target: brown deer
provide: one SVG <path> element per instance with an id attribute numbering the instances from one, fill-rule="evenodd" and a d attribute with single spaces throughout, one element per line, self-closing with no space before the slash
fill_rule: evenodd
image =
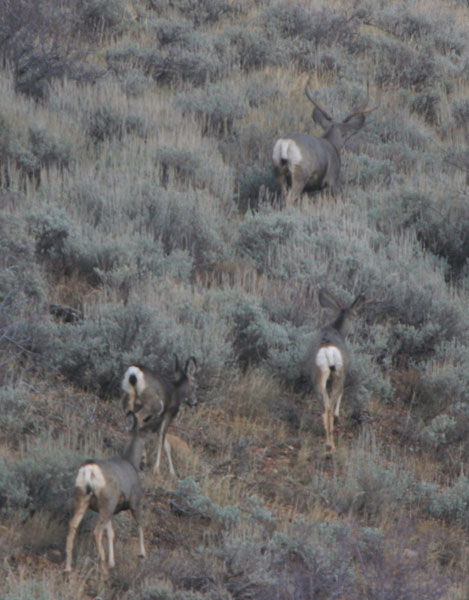
<path id="1" fill-rule="evenodd" d="M 75 482 L 74 503 L 74 511 L 70 522 L 66 545 L 66 556 L 65 573 L 71 572 L 74 540 L 79 525 L 88 508 L 99 513 L 98 522 L 93 533 L 99 557 L 103 570 L 107 571 L 104 549 L 102 539 L 104 530 L 106 530 L 108 539 L 108 565 L 111 569 L 115 566 L 114 549 L 114 531 L 112 525 L 112 516 L 124 510 L 129 510 L 137 523 L 139 534 L 139 557 L 145 557 L 144 535 L 141 523 L 141 503 L 142 491 L 139 475 L 139 470 L 146 434 L 160 425 L 160 418 L 153 419 L 149 417 L 145 425 L 139 428 L 136 416 L 129 440 L 120 456 L 102 460 L 89 460 L 79 468 Z"/>
<path id="2" fill-rule="evenodd" d="M 272 155 L 275 175 L 280 184 L 283 202 L 290 205 L 297 200 L 305 189 L 310 191 L 321 190 L 327 187 L 333 194 L 338 185 L 341 163 L 340 152 L 348 138 L 355 134 L 364 126 L 366 114 L 377 109 L 379 105 L 367 109 L 369 98 L 369 89 L 367 85 L 367 97 L 360 107 L 353 111 L 342 121 L 336 121 L 314 98 L 307 83 L 305 90 L 306 95 L 315 107 L 312 114 L 312 119 L 324 129 L 323 135 L 319 138 L 301 133 L 293 133 L 278 139 L 274 146 Z"/>
<path id="3" fill-rule="evenodd" d="M 338 310 L 336 317 L 332 322 L 322 327 L 312 339 L 305 362 L 305 369 L 311 380 L 316 395 L 322 399 L 324 408 L 323 419 L 326 436 L 326 454 L 330 455 L 335 448 L 333 431 L 334 427 L 334 421 L 338 420 L 344 386 L 349 360 L 349 352 L 345 340 L 345 330 L 348 322 L 353 316 L 355 312 L 364 302 L 364 296 L 358 295 L 350 305 L 343 307 L 337 299 L 327 289 L 321 288 L 318 295 L 321 306 Z"/>
<path id="4" fill-rule="evenodd" d="M 176 475 L 171 458 L 171 448 L 169 442 L 166 438 L 168 427 L 178 414 L 181 404 L 185 403 L 192 407 L 197 404 L 197 386 L 195 378 L 197 367 L 197 363 L 195 357 L 190 357 L 186 362 L 184 369 L 180 366 L 178 358 L 175 354 L 175 376 L 173 382 L 153 373 L 144 367 L 135 365 L 128 368 L 122 381 L 123 399 L 123 407 L 126 414 L 135 413 L 142 423 L 149 415 L 156 415 L 161 417 L 161 425 L 158 429 L 154 429 L 158 434 L 158 446 L 156 462 L 153 469 L 155 473 L 159 473 L 160 467 L 161 452 L 163 445 L 167 456 L 171 475 Z"/>

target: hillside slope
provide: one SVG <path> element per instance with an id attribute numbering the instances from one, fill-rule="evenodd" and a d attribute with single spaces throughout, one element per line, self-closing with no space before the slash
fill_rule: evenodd
<path id="1" fill-rule="evenodd" d="M 1 1 L 0 6 L 0 245 L 0 597 L 14 600 L 73 598 L 161 600 L 440 599 L 468 599 L 469 460 L 469 99 L 469 7 L 466 0 L 350 1 L 147 0 Z M 198 361 L 199 405 L 182 411 L 171 430 L 178 480 L 169 478 L 165 456 L 162 477 L 142 470 L 148 560 L 137 559 L 138 535 L 129 516 L 115 517 L 117 567 L 107 579 L 100 574 L 91 533 L 96 516 L 89 515 L 79 528 L 72 576 L 61 574 L 75 472 L 83 459 L 116 455 L 127 437 L 120 401 L 120 378 L 133 362 L 171 377 L 174 351 L 184 360 L 193 354 Z M 369 84 L 371 103 L 380 105 L 343 150 L 340 188 L 334 198 L 324 192 L 307 195 L 295 206 L 282 207 L 270 160 L 275 139 L 293 130 L 319 136 L 304 89 L 308 79 L 318 102 L 341 118 L 362 102 Z M 332 318 L 318 303 L 317 291 L 324 285 L 345 304 L 361 293 L 368 301 L 354 320 L 347 339 L 352 353 L 334 459 L 325 459 L 322 409 L 301 369 L 312 332 Z"/>

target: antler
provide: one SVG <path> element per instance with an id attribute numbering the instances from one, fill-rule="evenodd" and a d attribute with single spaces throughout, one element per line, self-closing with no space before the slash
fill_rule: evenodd
<path id="1" fill-rule="evenodd" d="M 369 100 L 369 81 L 367 81 L 367 94 L 365 100 L 362 105 L 353 112 L 346 117 L 342 122 L 345 123 L 357 116 L 367 114 L 375 110 L 380 107 L 380 102 L 374 107 L 368 109 L 366 108 L 368 104 Z"/>
<path id="2" fill-rule="evenodd" d="M 305 93 L 307 97 L 313 104 L 323 115 L 327 120 L 333 121 L 333 120 L 332 116 L 328 114 L 325 110 L 314 98 L 310 89 L 309 90 L 309 86 L 311 79 L 310 77 L 305 87 Z"/>

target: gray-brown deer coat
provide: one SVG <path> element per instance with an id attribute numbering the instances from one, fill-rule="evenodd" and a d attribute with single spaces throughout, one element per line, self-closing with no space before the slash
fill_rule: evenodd
<path id="1" fill-rule="evenodd" d="M 349 363 L 349 351 L 345 340 L 346 326 L 364 300 L 362 295 L 357 296 L 349 306 L 342 306 L 336 298 L 327 289 L 321 289 L 318 295 L 321 306 L 334 309 L 338 311 L 334 320 L 321 328 L 313 337 L 308 350 L 304 365 L 306 373 L 309 377 L 317 397 L 322 400 L 324 410 L 323 415 L 323 421 L 326 434 L 326 453 L 330 454 L 335 448 L 334 437 L 334 420 L 338 419 L 344 388 L 345 379 Z"/>
<path id="2" fill-rule="evenodd" d="M 328 188 L 333 194 L 338 185 L 341 163 L 340 153 L 347 139 L 362 128 L 365 122 L 365 114 L 375 110 L 378 106 L 366 109 L 369 99 L 369 92 L 363 105 L 352 112 L 342 121 L 335 120 L 314 98 L 307 84 L 305 90 L 306 95 L 315 107 L 312 114 L 313 120 L 323 128 L 324 134 L 319 138 L 302 133 L 291 133 L 278 139 L 274 145 L 272 157 L 274 168 L 274 172 L 281 188 L 283 202 L 290 205 L 297 200 L 304 190 L 311 191 L 320 190 Z"/>
<path id="3" fill-rule="evenodd" d="M 75 482 L 74 497 L 74 511 L 69 526 L 69 531 L 66 543 L 66 557 L 65 572 L 71 572 L 72 568 L 73 545 L 78 527 L 88 508 L 99 513 L 98 521 L 93 533 L 100 561 L 103 569 L 107 572 L 105 553 L 102 540 L 104 529 L 108 537 L 108 565 L 110 569 L 115 566 L 114 549 L 114 531 L 112 525 L 112 516 L 124 510 L 129 510 L 137 523 L 139 534 L 139 556 L 145 557 L 144 535 L 141 523 L 141 505 L 142 491 L 139 475 L 139 471 L 146 435 L 160 425 L 160 419 L 153 419 L 149 417 L 145 425 L 139 429 L 136 417 L 129 440 L 120 456 L 99 460 L 89 460 L 79 468 Z"/>
<path id="4" fill-rule="evenodd" d="M 182 404 L 186 404 L 192 407 L 197 404 L 197 386 L 195 377 L 197 369 L 197 363 L 195 357 L 190 357 L 186 362 L 185 367 L 181 368 L 177 356 L 175 355 L 174 381 L 170 381 L 163 377 L 153 373 L 147 368 L 135 365 L 128 368 L 122 381 L 123 399 L 123 407 L 126 414 L 135 413 L 142 424 L 149 415 L 156 415 L 161 417 L 161 426 L 153 431 L 158 434 L 157 458 L 154 467 L 154 471 L 159 473 L 162 447 L 164 446 L 168 461 L 171 475 L 176 475 L 171 457 L 171 448 L 166 436 L 168 428 L 177 415 Z"/>

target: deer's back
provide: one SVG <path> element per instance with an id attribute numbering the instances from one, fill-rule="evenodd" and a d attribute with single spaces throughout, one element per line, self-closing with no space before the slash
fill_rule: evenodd
<path id="1" fill-rule="evenodd" d="M 123 503 L 128 503 L 132 495 L 141 494 L 141 485 L 138 473 L 131 463 L 124 459 L 115 457 L 113 458 L 97 461 L 96 462 L 102 469 L 108 483 L 109 489 L 113 492 L 119 492 L 120 500 Z"/>
<path id="2" fill-rule="evenodd" d="M 171 397 L 172 389 L 171 383 L 163 377 L 145 370 L 144 374 L 146 383 L 146 387 L 142 394 L 139 396 L 137 404 L 141 405 L 139 412 L 143 418 L 150 415 L 156 416 L 162 413 L 165 405 Z"/>
<path id="3" fill-rule="evenodd" d="M 301 163 L 302 170 L 305 172 L 311 173 L 315 172 L 319 174 L 324 174 L 327 169 L 329 158 L 329 150 L 327 142 L 326 143 L 321 138 L 317 138 L 303 133 L 294 133 L 287 136 L 285 139 L 290 139 L 295 143 L 299 150 L 302 158 Z"/>

